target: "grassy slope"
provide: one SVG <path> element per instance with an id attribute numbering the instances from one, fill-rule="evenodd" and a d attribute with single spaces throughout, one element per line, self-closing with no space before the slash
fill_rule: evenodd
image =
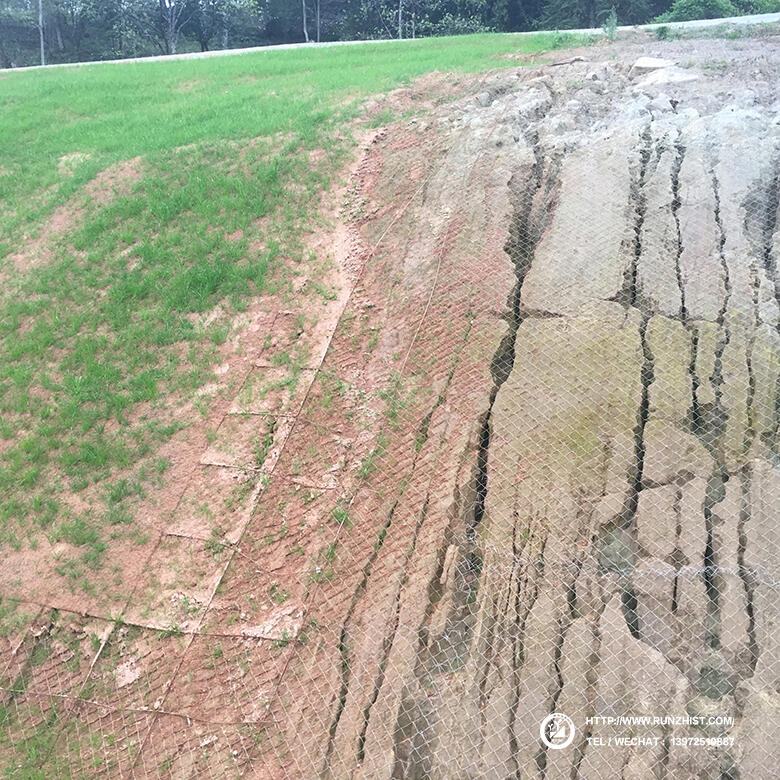
<path id="1" fill-rule="evenodd" d="M 227 301 L 232 312 L 284 277 L 284 266 L 300 251 L 296 238 L 309 222 L 314 199 L 343 160 L 349 144 L 340 132 L 357 112 L 359 97 L 390 89 L 432 70 L 475 71 L 507 63 L 496 58 L 505 52 L 546 50 L 564 41 L 553 36 L 521 37 L 490 35 L 325 49 L 283 51 L 199 60 L 115 65 L 14 73 L 0 77 L 0 272 L 4 277 L 0 306 L 0 545 L 34 546 L 40 533 L 76 546 L 82 566 L 101 566 L 108 536 L 132 527 L 132 504 L 150 478 L 159 479 L 167 464 L 154 458 L 155 447 L 175 430 L 163 414 L 172 394 L 190 393 L 209 378 L 210 351 L 227 336 L 229 317 L 203 327 L 193 315 Z M 11 256 L 39 233 L 58 207 L 79 203 L 78 220 L 55 241 L 49 262 L 22 272 L 15 269 Z M 129 192 L 104 204 L 83 199 L 83 186 L 110 165 L 141 156 L 142 177 Z M 89 511 L 78 515 L 65 507 L 64 494 L 88 490 L 100 498 Z M 329 150 L 322 162 L 312 166 L 309 152 L 317 147 Z M 61 158 L 76 153 L 67 172 L 62 170 Z M 146 414 L 134 414 L 143 402 Z"/>

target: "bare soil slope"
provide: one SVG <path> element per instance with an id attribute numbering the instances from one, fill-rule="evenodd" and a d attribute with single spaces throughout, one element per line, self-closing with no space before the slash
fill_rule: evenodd
<path id="1" fill-rule="evenodd" d="M 319 333 L 277 326 L 254 363 L 203 464 L 216 491 L 249 468 L 254 492 L 219 545 L 183 515 L 147 567 L 152 603 L 132 603 L 121 624 L 65 612 L 21 618 L 0 667 L 7 712 L 3 762 L 18 765 L 20 747 L 55 721 L 39 762 L 49 775 L 436 778 L 768 778 L 780 762 L 778 593 L 780 473 L 777 458 L 780 111 L 780 55 L 776 38 L 761 41 L 640 43 L 583 52 L 592 61 L 497 72 L 462 85 L 463 97 L 383 129 L 368 141 L 342 201 L 338 225 L 319 245 L 333 253 L 341 291 Z M 313 357 L 294 396 L 251 392 L 251 381 L 270 382 L 273 350 L 305 334 Z M 663 54 L 697 80 L 652 85 L 630 65 L 641 54 Z M 552 712 L 566 713 L 576 726 L 572 743 L 559 751 L 540 740 L 540 723 Z M 628 727 L 605 719 L 622 716 L 677 717 Z M 422 102 L 414 88 L 386 98 L 390 106 Z M 617 745 L 619 735 L 644 739 Z"/>

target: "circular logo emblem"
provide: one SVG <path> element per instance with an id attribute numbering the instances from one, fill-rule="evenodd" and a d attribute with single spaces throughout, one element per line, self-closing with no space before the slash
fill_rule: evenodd
<path id="1" fill-rule="evenodd" d="M 544 718 L 540 725 L 540 736 L 545 745 L 551 749 L 562 749 L 568 747 L 573 741 L 575 734 L 575 727 L 571 718 L 565 714 L 559 713 L 553 713 Z"/>

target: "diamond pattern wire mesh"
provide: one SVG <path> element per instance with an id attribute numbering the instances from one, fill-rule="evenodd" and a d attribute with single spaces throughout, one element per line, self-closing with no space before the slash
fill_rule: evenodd
<path id="1" fill-rule="evenodd" d="M 293 393 L 284 391 L 258 360 L 224 422 L 226 434 L 211 446 L 121 615 L 87 616 L 19 604 L 5 614 L 0 665 L 0 763 L 9 777 L 572 778 L 766 778 L 775 776 L 779 740 L 778 531 L 778 302 L 780 129 L 771 112 L 756 106 L 699 104 L 690 88 L 674 99 L 633 91 L 627 68 L 582 64 L 562 75 L 506 74 L 488 78 L 482 95 L 380 133 L 365 151 L 352 191 L 351 247 L 362 268 L 335 329 Z"/>

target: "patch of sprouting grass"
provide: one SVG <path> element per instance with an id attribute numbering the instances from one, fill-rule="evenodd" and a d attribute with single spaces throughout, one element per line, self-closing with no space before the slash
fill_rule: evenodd
<path id="1" fill-rule="evenodd" d="M 407 406 L 411 399 L 411 393 L 404 393 L 403 380 L 399 372 L 392 372 L 389 386 L 386 390 L 379 392 L 380 398 L 386 402 L 386 418 L 390 426 L 396 430 L 400 424 L 400 415 L 403 410 Z"/>
<path id="2" fill-rule="evenodd" d="M 35 719 L 36 725 L 32 729 L 21 720 L 32 715 L 22 708 L 15 714 L 13 702 L 0 713 L 0 747 L 13 750 L 14 760 L 13 773 L 5 775 L 11 777 L 42 778 L 47 775 L 41 768 L 41 763 L 49 758 L 55 743 L 60 733 L 60 715 L 55 704 L 46 710 L 42 708 Z M 50 762 L 59 763 L 59 758 L 51 757 Z"/>
<path id="3" fill-rule="evenodd" d="M 358 471 L 359 478 L 366 478 L 375 472 L 378 468 L 377 461 L 383 457 L 386 451 L 387 441 L 384 433 L 380 433 L 377 444 L 362 461 Z"/>
<path id="4" fill-rule="evenodd" d="M 46 484 L 47 472 L 62 471 L 82 490 L 91 481 L 103 480 L 118 469 L 125 469 L 150 452 L 154 443 L 132 431 L 125 420 L 138 402 L 157 402 L 172 392 L 197 388 L 207 379 L 204 342 L 221 343 L 227 336 L 225 324 L 200 330 L 191 318 L 226 299 L 246 297 L 262 290 L 268 264 L 277 251 L 274 247 L 252 254 L 244 244 L 209 235 L 208 225 L 220 219 L 212 204 L 197 213 L 200 204 L 213 199 L 232 213 L 250 213 L 251 188 L 237 187 L 225 177 L 203 169 L 198 177 L 198 161 L 189 161 L 196 174 L 180 184 L 175 207 L 159 205 L 163 192 L 177 184 L 148 177 L 133 194 L 103 209 L 70 237 L 79 256 L 66 251 L 64 259 L 20 280 L 22 296 L 6 302 L 6 316 L 0 327 L 3 351 L 14 361 L 0 363 L 0 410 L 12 416 L 2 432 L 15 441 L 0 460 L 0 487 L 21 488 L 27 493 Z M 264 194 L 268 200 L 283 166 L 263 163 L 258 179 L 270 187 Z M 188 360 L 182 360 L 172 347 L 183 342 L 196 347 Z M 149 237 L 126 249 L 125 236 L 135 220 L 135 234 Z M 113 418 L 121 424 L 110 436 L 104 424 Z M 214 199 L 215 181 L 228 193 Z M 60 360 L 50 360 L 56 345 Z M 38 397 L 39 386 L 46 390 L 44 400 Z M 282 189 L 276 186 L 275 198 L 281 197 Z"/>
<path id="5" fill-rule="evenodd" d="M 255 463 L 258 468 L 262 467 L 271 448 L 274 442 L 274 434 L 277 422 L 273 422 L 265 435 L 256 439 L 252 442 L 255 458 Z"/>
<path id="6" fill-rule="evenodd" d="M 30 616 L 21 608 L 18 600 L 0 597 L 0 638 L 14 635 L 24 626 Z"/>
<path id="7" fill-rule="evenodd" d="M 327 301 L 332 301 L 338 299 L 338 292 L 333 289 L 327 289 L 324 285 L 319 282 L 314 281 L 311 284 L 314 291 Z"/>
<path id="8" fill-rule="evenodd" d="M 333 565 L 335 560 L 337 546 L 337 542 L 333 542 L 328 544 L 319 551 L 315 558 L 314 565 L 310 575 L 310 581 L 318 584 L 331 581 L 334 575 Z"/>
<path id="9" fill-rule="evenodd" d="M 323 408 L 329 409 L 336 395 L 343 398 L 351 387 L 350 383 L 337 377 L 335 373 L 332 369 L 321 368 L 317 375 L 317 380 L 320 387 L 320 393 L 319 400 Z"/>
<path id="10" fill-rule="evenodd" d="M 340 506 L 335 506 L 331 512 L 332 519 L 340 526 L 345 526 L 349 531 L 353 525 L 351 519 L 350 521 L 348 510 Z"/>
<path id="11" fill-rule="evenodd" d="M 123 478 L 114 483 L 107 486 L 107 497 L 109 505 L 115 505 L 124 501 L 125 499 L 143 494 L 143 489 L 141 483 L 136 480 Z"/>
<path id="12" fill-rule="evenodd" d="M 372 128 L 376 128 L 388 125 L 389 124 L 394 121 L 395 115 L 391 109 L 385 108 L 376 113 L 369 121 L 368 125 Z"/>
<path id="13" fill-rule="evenodd" d="M 274 582 L 269 589 L 269 598 L 275 603 L 279 605 L 283 604 L 289 597 L 290 592 L 282 588 L 276 583 Z"/>
<path id="14" fill-rule="evenodd" d="M 212 532 L 212 536 L 205 542 L 205 547 L 214 558 L 218 559 L 220 555 L 224 552 L 226 545 L 220 541 L 219 535 Z"/>

